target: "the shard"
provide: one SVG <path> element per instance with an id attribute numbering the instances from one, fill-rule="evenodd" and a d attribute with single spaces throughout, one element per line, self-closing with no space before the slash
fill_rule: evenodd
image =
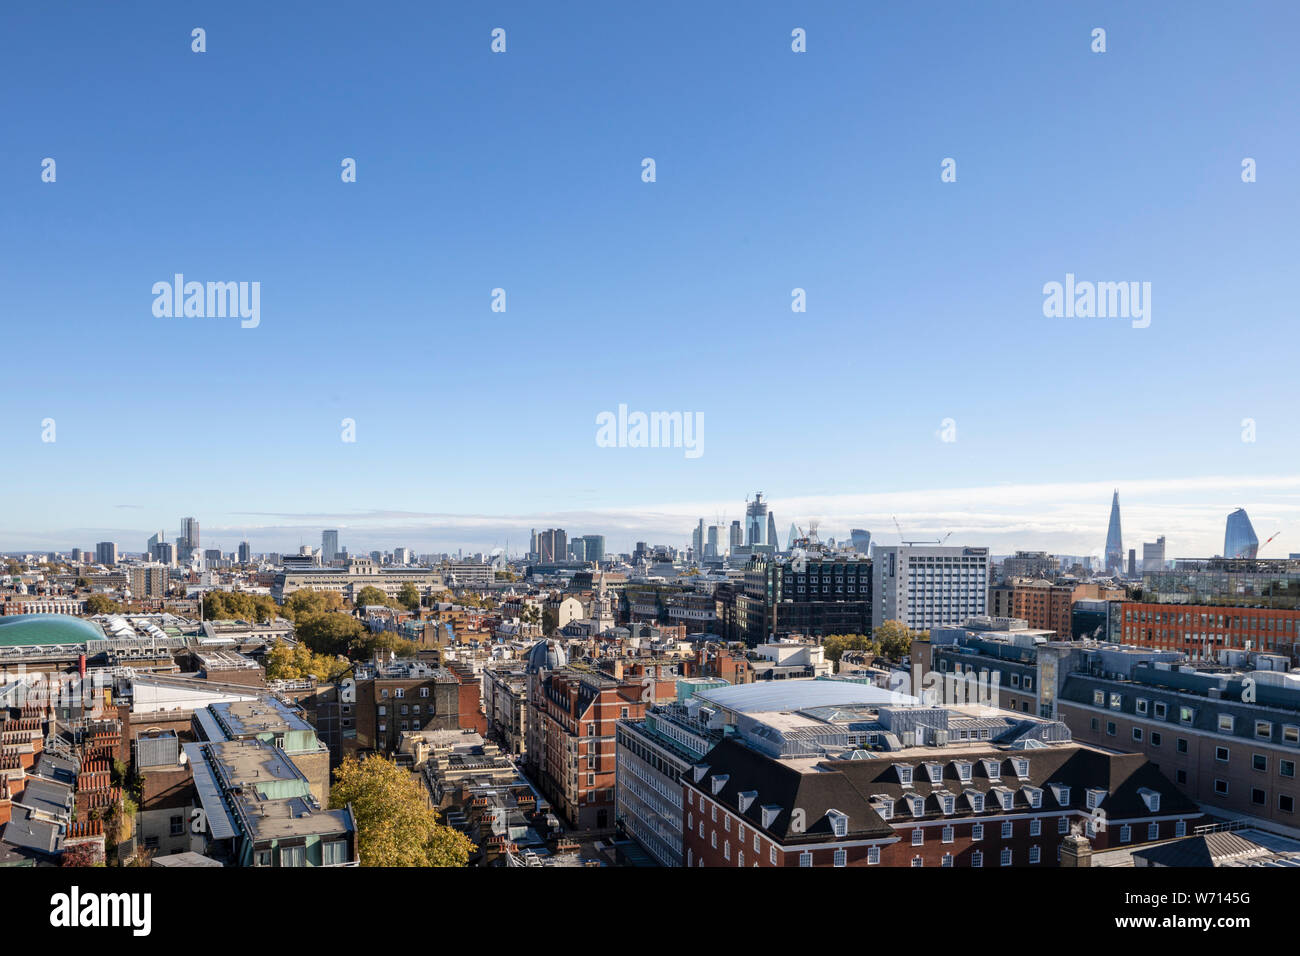
<path id="1" fill-rule="evenodd" d="M 1240 508 L 1228 515 L 1225 529 L 1224 558 L 1237 558 L 1256 559 L 1259 548 L 1259 542 L 1245 509 Z"/>
<path id="2" fill-rule="evenodd" d="M 1118 490 L 1115 490 L 1113 497 L 1105 548 L 1105 568 L 1108 573 L 1122 574 L 1124 563 Z"/>

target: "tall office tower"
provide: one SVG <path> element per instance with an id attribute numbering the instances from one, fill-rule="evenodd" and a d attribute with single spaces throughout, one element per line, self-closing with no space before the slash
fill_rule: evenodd
<path id="1" fill-rule="evenodd" d="M 1245 510 L 1240 508 L 1228 515 L 1225 530 L 1224 557 L 1254 559 L 1258 556 L 1259 542 Z"/>
<path id="2" fill-rule="evenodd" d="M 117 545 L 113 542 L 101 542 L 96 544 L 95 550 L 96 562 L 106 566 L 115 566 L 117 562 Z"/>
<path id="3" fill-rule="evenodd" d="M 773 512 L 768 512 L 767 534 L 766 532 L 767 542 L 772 548 L 774 552 L 779 550 L 779 542 L 774 514 Z"/>
<path id="4" fill-rule="evenodd" d="M 585 560 L 589 562 L 599 562 L 605 559 L 605 539 L 603 535 L 594 535 L 584 535 L 583 539 L 585 543 Z"/>
<path id="5" fill-rule="evenodd" d="M 1144 575 L 1163 570 L 1165 559 L 1165 544 L 1166 540 L 1164 536 L 1160 536 L 1154 543 L 1143 542 L 1143 548 L 1142 571 Z"/>
<path id="6" fill-rule="evenodd" d="M 238 549 L 238 562 L 243 565 L 251 564 L 252 558 L 251 546 L 249 542 L 245 541 L 239 544 Z"/>
<path id="7" fill-rule="evenodd" d="M 338 531 L 333 529 L 322 530 L 321 560 L 324 565 L 330 564 L 338 555 L 339 550 L 338 541 Z"/>
<path id="8" fill-rule="evenodd" d="M 146 553 L 149 558 L 153 560 L 158 560 L 159 550 L 160 546 L 166 542 L 166 534 L 165 530 L 159 530 L 156 534 L 150 537 L 147 542 Z"/>
<path id="9" fill-rule="evenodd" d="M 723 544 L 726 528 L 721 525 L 712 525 L 708 527 L 707 536 L 707 541 L 705 547 L 705 558 L 716 559 L 722 557 Z"/>
<path id="10" fill-rule="evenodd" d="M 157 561 L 170 567 L 176 564 L 176 549 L 174 544 L 170 542 L 164 542 L 159 545 Z"/>
<path id="11" fill-rule="evenodd" d="M 855 551 L 864 554 L 870 553 L 870 542 L 871 536 L 869 531 L 861 529 L 852 529 L 850 533 L 852 546 Z"/>
<path id="12" fill-rule="evenodd" d="M 762 493 L 756 493 L 754 500 L 746 502 L 746 545 L 760 545 L 765 543 L 766 529 L 767 503 L 762 501 Z"/>
<path id="13" fill-rule="evenodd" d="M 697 561 L 702 558 L 705 538 L 705 529 L 704 520 L 701 518 L 692 534 L 692 546 L 694 550 L 694 556 Z"/>
<path id="14" fill-rule="evenodd" d="M 541 563 L 553 563 L 566 561 L 568 553 L 567 534 L 563 529 L 548 529 L 537 535 L 538 558 Z"/>
<path id="15" fill-rule="evenodd" d="M 71 559 L 74 564 L 82 563 L 83 558 L 83 554 L 82 550 L 78 548 L 73 548 L 71 555 Z"/>
<path id="16" fill-rule="evenodd" d="M 731 522 L 729 534 L 729 544 L 730 548 L 734 549 L 744 544 L 744 535 L 741 521 L 737 519 Z"/>
<path id="17" fill-rule="evenodd" d="M 795 548 L 795 543 L 801 535 L 800 535 L 796 524 L 792 523 L 790 526 L 787 536 L 787 551 L 791 551 Z"/>
<path id="18" fill-rule="evenodd" d="M 534 556 L 538 554 L 538 536 L 535 529 L 531 529 L 530 534 L 529 556 Z"/>
<path id="19" fill-rule="evenodd" d="M 1123 552 L 1119 501 L 1117 489 L 1113 496 L 1105 548 L 1105 569 L 1107 573 L 1116 574 L 1122 574 L 1124 557 Z"/>
<path id="20" fill-rule="evenodd" d="M 412 551 L 407 547 L 398 547 L 394 549 L 394 564 L 401 565 L 406 565 L 410 564 Z"/>
<path id="21" fill-rule="evenodd" d="M 1136 577 L 1137 575 L 1136 549 L 1130 549 L 1128 553 L 1128 561 L 1127 576 L 1131 578 Z"/>
<path id="22" fill-rule="evenodd" d="M 189 563 L 191 558 L 200 546 L 200 529 L 198 520 L 192 517 L 186 517 L 181 520 L 181 534 L 176 543 L 178 560 L 184 564 Z"/>
<path id="23" fill-rule="evenodd" d="M 990 580 L 990 556 L 988 547 L 902 546 L 876 546 L 873 560 L 872 623 L 873 630 L 887 620 L 898 620 L 916 631 L 951 624 L 963 624 L 968 618 L 988 615 L 988 591 Z"/>
<path id="24" fill-rule="evenodd" d="M 587 561 L 586 550 L 586 541 L 584 537 L 579 536 L 572 539 L 569 545 L 569 554 L 572 560 L 582 562 Z"/>

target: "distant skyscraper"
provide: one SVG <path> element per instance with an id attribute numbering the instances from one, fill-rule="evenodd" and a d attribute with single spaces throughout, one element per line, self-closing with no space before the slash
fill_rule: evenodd
<path id="1" fill-rule="evenodd" d="M 1105 568 L 1107 573 L 1122 574 L 1124 559 L 1121 528 L 1120 509 L 1117 489 L 1113 496 L 1105 548 Z"/>
<path id="2" fill-rule="evenodd" d="M 158 560 L 160 546 L 166 542 L 166 534 L 165 530 L 159 530 L 157 533 L 149 538 L 147 544 L 146 553 L 151 560 Z"/>
<path id="3" fill-rule="evenodd" d="M 1227 517 L 1225 530 L 1224 557 L 1253 559 L 1258 556 L 1259 542 L 1245 509 L 1239 508 Z"/>
<path id="4" fill-rule="evenodd" d="M 181 534 L 176 543 L 178 560 L 183 564 L 188 564 L 192 556 L 200 548 L 200 529 L 198 519 L 191 517 L 186 517 L 181 520 Z"/>
<path id="5" fill-rule="evenodd" d="M 1127 575 L 1132 578 L 1137 576 L 1137 568 L 1136 549 L 1130 549 L 1128 553 L 1128 566 Z"/>
<path id="6" fill-rule="evenodd" d="M 721 525 L 710 525 L 707 530 L 707 539 L 704 553 L 706 558 L 716 559 L 722 556 L 723 544 L 726 528 Z"/>
<path id="7" fill-rule="evenodd" d="M 605 539 L 603 535 L 583 535 L 582 537 L 585 543 L 585 560 L 589 562 L 599 562 L 605 559 Z"/>
<path id="8" fill-rule="evenodd" d="M 795 541 L 800 537 L 797 526 L 792 522 L 787 537 L 787 551 L 792 551 L 795 546 Z"/>
<path id="9" fill-rule="evenodd" d="M 569 544 L 569 553 L 572 560 L 583 562 L 587 561 L 586 552 L 586 538 L 579 536 L 572 539 Z"/>
<path id="10" fill-rule="evenodd" d="M 765 540 L 767 528 L 767 503 L 762 500 L 762 493 L 756 493 L 754 500 L 746 503 L 746 543 L 750 545 L 761 545 L 767 543 Z"/>
<path id="11" fill-rule="evenodd" d="M 740 520 L 733 520 L 730 526 L 729 539 L 730 548 L 734 549 L 744 544 L 744 536 L 742 526 Z"/>
<path id="12" fill-rule="evenodd" d="M 870 532 L 862 529 L 852 529 L 850 533 L 852 546 L 854 550 L 860 553 L 865 554 L 869 553 L 870 547 Z"/>
<path id="13" fill-rule="evenodd" d="M 703 556 L 703 550 L 705 538 L 705 528 L 704 521 L 701 517 L 698 521 L 696 529 L 692 532 L 692 545 L 694 552 L 695 559 L 698 560 Z"/>
<path id="14" fill-rule="evenodd" d="M 779 550 L 779 541 L 775 519 L 773 511 L 768 513 L 767 536 L 767 542 L 775 551 Z"/>
<path id="15" fill-rule="evenodd" d="M 568 561 L 567 533 L 562 529 L 548 529 L 537 535 L 537 544 L 539 559 L 542 563 L 552 563 Z"/>
<path id="16" fill-rule="evenodd" d="M 239 544 L 238 549 L 238 562 L 245 565 L 251 563 L 251 546 L 249 542 L 245 541 Z"/>
<path id="17" fill-rule="evenodd" d="M 334 560 L 338 555 L 339 548 L 338 539 L 338 531 L 332 529 L 322 531 L 321 560 L 323 564 L 328 564 Z"/>
<path id="18" fill-rule="evenodd" d="M 95 552 L 96 556 L 96 562 L 106 566 L 114 566 L 117 562 L 117 548 L 115 542 L 101 542 L 96 544 Z"/>
<path id="19" fill-rule="evenodd" d="M 1161 536 L 1153 543 L 1143 542 L 1143 548 L 1142 571 L 1144 575 L 1162 570 L 1165 562 L 1165 537 Z"/>

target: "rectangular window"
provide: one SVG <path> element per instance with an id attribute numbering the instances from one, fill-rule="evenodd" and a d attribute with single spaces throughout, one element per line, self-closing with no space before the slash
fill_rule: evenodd
<path id="1" fill-rule="evenodd" d="M 943 828 L 942 835 L 942 842 L 946 844 L 953 843 L 954 841 L 954 826 L 948 825 Z"/>
<path id="2" fill-rule="evenodd" d="M 924 839 L 924 833 L 921 828 L 917 828 L 912 831 L 912 845 L 914 846 L 923 845 Z"/>
<path id="3" fill-rule="evenodd" d="M 1002 838 L 1006 839 L 1011 838 L 1013 830 L 1012 820 L 1006 820 L 1002 822 L 1001 833 Z"/>
<path id="4" fill-rule="evenodd" d="M 984 824 L 974 824 L 972 828 L 972 841 L 979 841 L 984 839 Z"/>
<path id="5" fill-rule="evenodd" d="M 871 846 L 868 848 L 867 861 L 869 865 L 879 864 L 880 860 L 880 846 Z"/>
<path id="6" fill-rule="evenodd" d="M 1036 864 L 1040 862 L 1041 856 L 1041 851 L 1039 846 L 1035 845 L 1030 848 L 1029 853 L 1029 864 Z"/>
<path id="7" fill-rule="evenodd" d="M 337 865 L 347 862 L 347 843 L 343 840 L 323 841 L 322 848 L 322 857 L 324 865 Z"/>
<path id="8" fill-rule="evenodd" d="M 280 867 L 300 867 L 305 866 L 305 846 L 280 847 Z"/>

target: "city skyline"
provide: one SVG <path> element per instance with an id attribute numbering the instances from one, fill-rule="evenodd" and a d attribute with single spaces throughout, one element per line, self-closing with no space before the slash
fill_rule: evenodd
<path id="1" fill-rule="evenodd" d="M 995 555 L 1033 549 L 1103 559 L 1109 512 L 1106 495 L 1115 490 L 1104 483 L 1043 486 L 1009 486 L 832 496 L 764 497 L 771 513 L 781 512 L 802 528 L 816 520 L 821 538 L 849 541 L 850 526 L 871 530 L 874 544 L 898 544 L 897 519 L 908 541 L 953 533 L 946 544 L 990 547 Z M 605 534 L 611 551 L 630 553 L 636 540 L 686 547 L 701 516 L 708 528 L 721 513 L 723 526 L 744 518 L 745 498 L 734 500 L 606 510 L 544 512 L 530 515 L 454 515 L 425 512 L 316 513 L 229 516 L 283 519 L 284 523 L 225 523 L 199 514 L 205 548 L 233 551 L 246 540 L 254 553 L 293 553 L 303 544 L 318 548 L 324 531 L 338 529 L 338 544 L 352 555 L 407 546 L 418 552 L 488 551 L 508 545 L 512 556 L 527 553 L 529 529 L 560 527 L 570 535 Z M 1223 524 L 1229 514 L 1242 506 L 1279 535 L 1262 557 L 1283 557 L 1300 548 L 1300 515 L 1300 476 L 1260 477 L 1244 483 L 1228 478 L 1121 484 L 1123 520 L 1129 542 L 1167 538 L 1169 557 L 1208 557 L 1222 553 Z M 122 552 L 142 551 L 154 521 L 141 528 L 100 526 L 24 539 L 11 533 L 0 533 L 0 551 L 85 549 L 100 541 L 114 541 Z M 1243 485 L 1251 495 L 1246 504 L 1226 496 Z"/>

